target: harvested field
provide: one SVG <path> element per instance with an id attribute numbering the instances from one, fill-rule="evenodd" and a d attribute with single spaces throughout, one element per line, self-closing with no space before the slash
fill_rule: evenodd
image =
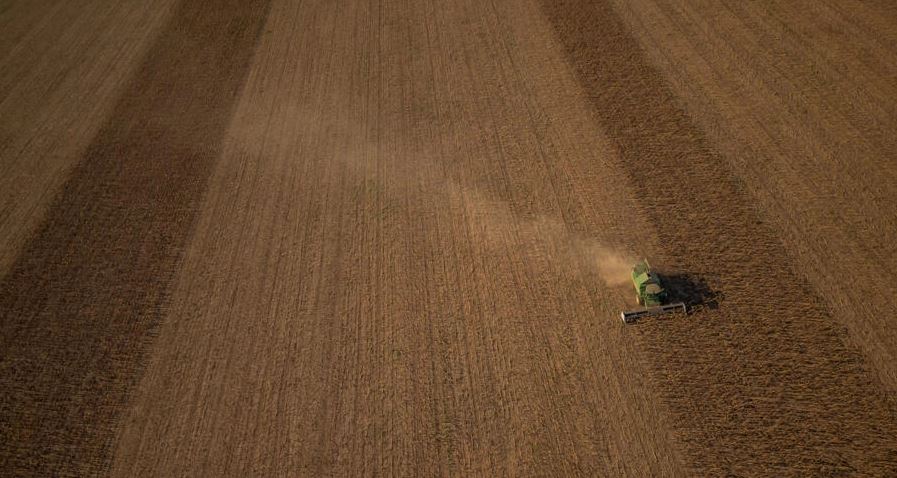
<path id="1" fill-rule="evenodd" d="M 889 284 L 897 283 L 897 164 L 894 160 L 897 14 L 887 2 L 488 1 L 151 1 L 130 9 L 92 0 L 79 7 L 57 0 L 0 6 L 0 370 L 0 471 L 5 475 L 223 476 L 322 475 L 798 476 L 897 475 L 897 338 Z M 618 311 L 633 307 L 627 266 L 643 255 L 660 266 L 694 310 L 689 316 L 622 326 Z"/>

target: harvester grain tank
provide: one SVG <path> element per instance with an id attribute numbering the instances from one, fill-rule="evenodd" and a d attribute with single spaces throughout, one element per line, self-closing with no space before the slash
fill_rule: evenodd
<path id="1" fill-rule="evenodd" d="M 686 313 L 686 305 L 682 302 L 670 302 L 670 294 L 664 287 L 660 278 L 656 272 L 652 270 L 646 259 L 634 265 L 631 275 L 636 294 L 636 301 L 644 308 L 621 312 L 621 318 L 625 324 L 632 324 L 642 317 L 654 315 L 662 315 L 676 313 Z"/>

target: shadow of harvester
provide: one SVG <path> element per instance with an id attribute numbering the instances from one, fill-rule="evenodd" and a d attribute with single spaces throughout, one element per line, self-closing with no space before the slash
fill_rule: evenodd
<path id="1" fill-rule="evenodd" d="M 662 281 L 669 293 L 672 301 L 680 301 L 685 303 L 689 310 L 704 308 L 714 310 L 719 307 L 719 302 L 722 298 L 721 292 L 712 289 L 703 278 L 693 274 L 681 273 L 673 273 L 669 274 L 659 274 Z"/>

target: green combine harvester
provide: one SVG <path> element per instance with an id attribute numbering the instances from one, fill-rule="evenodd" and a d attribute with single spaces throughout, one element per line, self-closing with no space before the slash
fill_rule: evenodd
<path id="1" fill-rule="evenodd" d="M 686 313 L 687 309 L 683 302 L 669 302 L 670 298 L 668 293 L 663 286 L 659 276 L 652 270 L 646 259 L 634 265 L 631 276 L 636 292 L 637 303 L 644 308 L 621 312 L 622 321 L 626 324 L 635 323 L 638 319 L 646 316 L 679 313 Z"/>

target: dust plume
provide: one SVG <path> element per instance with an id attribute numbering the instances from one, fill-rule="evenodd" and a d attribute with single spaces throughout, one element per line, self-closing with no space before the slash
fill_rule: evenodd
<path id="1" fill-rule="evenodd" d="M 634 255 L 590 237 L 586 237 L 571 230 L 561 221 L 553 217 L 542 215 L 532 218 L 523 218 L 513 212 L 507 203 L 492 199 L 475 189 L 462 187 L 453 183 L 447 183 L 445 187 L 451 201 L 460 202 L 478 238 L 488 246 L 504 247 L 507 242 L 517 243 L 520 247 L 516 248 L 519 254 L 535 259 L 559 261 L 565 269 L 577 269 L 589 274 L 595 274 L 609 287 L 618 287 L 629 283 L 631 269 L 636 260 Z"/>
<path id="2" fill-rule="evenodd" d="M 629 283 L 631 269 L 636 260 L 632 255 L 621 252 L 600 244 L 590 240 L 584 251 L 585 259 L 592 262 L 592 267 L 594 267 L 601 279 L 609 286 L 621 286 Z"/>
<path id="3" fill-rule="evenodd" d="M 359 144 L 335 158 L 352 174 L 362 180 L 373 181 L 389 195 L 395 198 L 405 196 L 417 197 L 413 204 L 441 204 L 442 200 L 433 202 L 433 196 L 444 198 L 449 208 L 464 216 L 473 240 L 486 249 L 507 250 L 509 245 L 524 260 L 552 264 L 564 270 L 576 270 L 588 275 L 596 276 L 608 287 L 618 287 L 629 283 L 632 265 L 636 262 L 636 256 L 619 248 L 572 230 L 556 217 L 547 215 L 525 216 L 514 210 L 508 202 L 496 198 L 479 188 L 463 185 L 458 178 L 447 177 L 447 173 L 433 166 L 436 162 L 418 154 L 415 161 L 389 162 L 379 167 L 370 159 L 378 156 L 375 145 Z"/>

